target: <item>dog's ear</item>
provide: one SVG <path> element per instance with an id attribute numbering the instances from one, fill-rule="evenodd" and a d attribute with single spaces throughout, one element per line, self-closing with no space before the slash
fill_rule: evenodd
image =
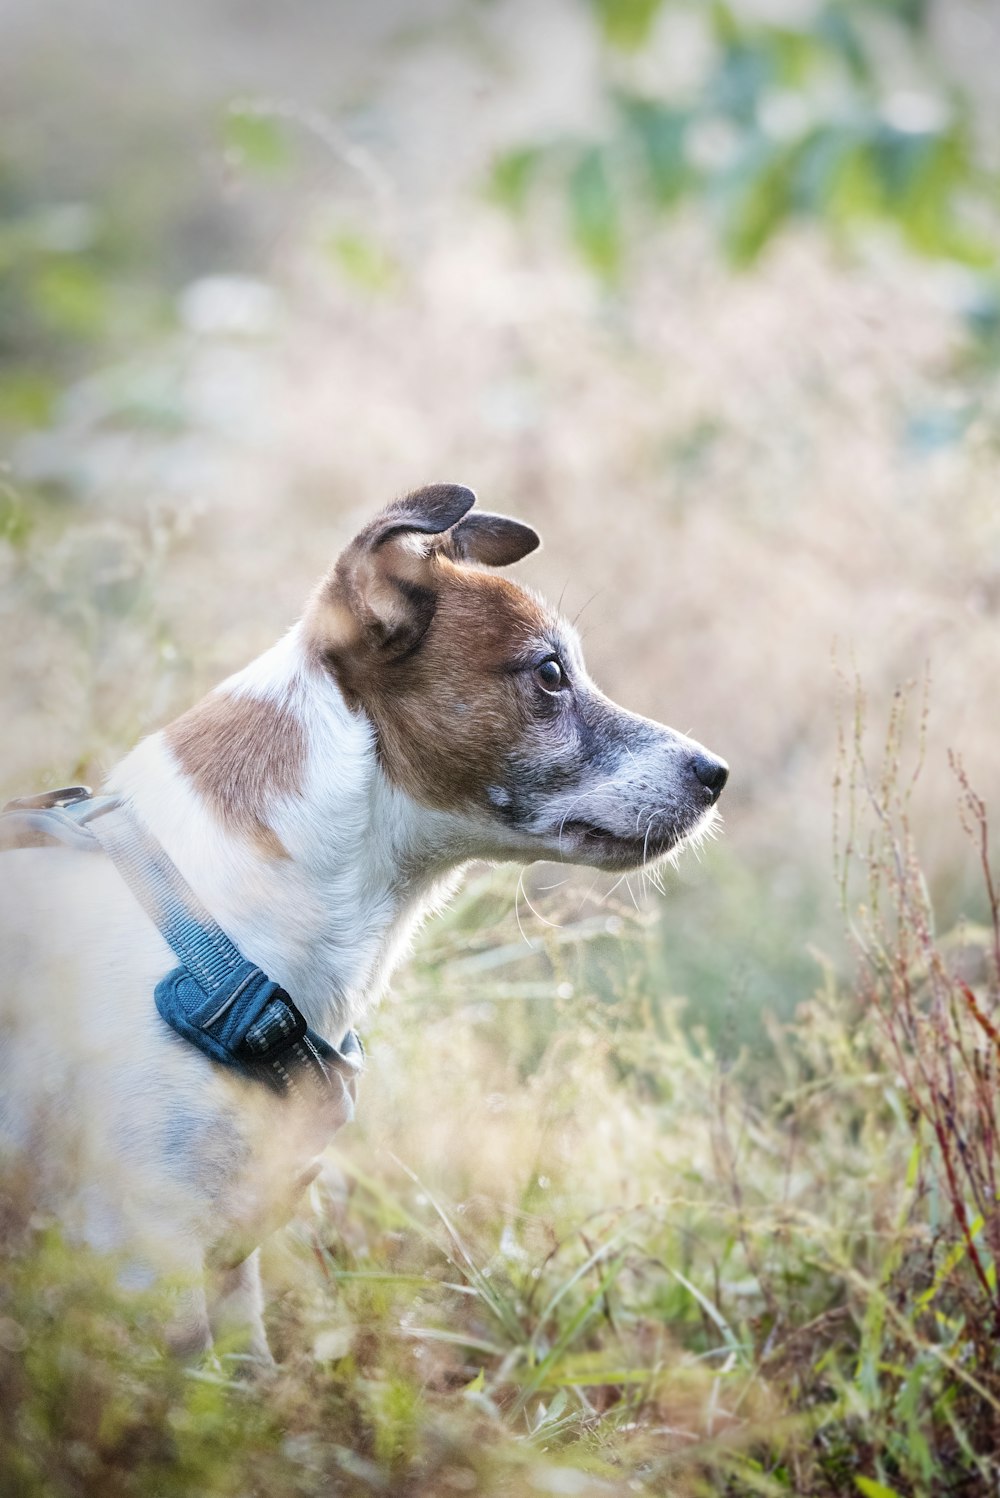
<path id="1" fill-rule="evenodd" d="M 476 512 L 467 515 L 451 530 L 443 547 L 444 553 L 456 561 L 467 561 L 495 567 L 512 565 L 538 548 L 540 544 L 540 535 L 526 523 L 500 515 L 483 512 Z"/>
<path id="2" fill-rule="evenodd" d="M 476 500 L 475 492 L 466 486 L 441 484 L 429 486 L 412 492 L 388 505 L 358 536 L 344 555 L 357 549 L 375 551 L 387 542 L 400 537 L 439 536 L 455 527 L 472 508 Z M 421 547 L 411 548 L 419 552 Z"/>
<path id="3" fill-rule="evenodd" d="M 459 485 L 436 485 L 415 491 L 387 506 L 344 550 L 322 587 L 314 605 L 314 618 L 324 655 L 341 658 L 360 649 L 376 652 L 382 660 L 402 656 L 415 648 L 431 623 L 436 602 L 433 574 L 433 556 L 441 547 L 438 539 L 458 524 L 476 502 L 473 490 Z"/>

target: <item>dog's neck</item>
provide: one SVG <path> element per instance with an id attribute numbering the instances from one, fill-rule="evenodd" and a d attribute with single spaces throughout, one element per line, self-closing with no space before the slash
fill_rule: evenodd
<path id="1" fill-rule="evenodd" d="M 475 853 L 456 818 L 420 806 L 387 779 L 379 762 L 373 729 L 363 713 L 349 709 L 332 675 L 314 663 L 299 627 L 174 724 L 142 742 L 118 767 L 107 788 L 126 797 L 242 953 L 287 989 L 312 1026 L 334 1043 L 381 992 L 422 916 L 452 890 L 460 865 Z"/>

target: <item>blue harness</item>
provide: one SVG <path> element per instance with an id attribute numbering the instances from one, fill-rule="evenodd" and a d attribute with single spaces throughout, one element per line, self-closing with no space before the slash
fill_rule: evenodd
<path id="1" fill-rule="evenodd" d="M 113 797 L 94 797 L 87 787 L 75 787 L 9 802 L 0 815 L 0 846 L 33 846 L 56 842 L 88 851 L 104 851 L 181 962 L 156 985 L 154 996 L 158 1013 L 173 1030 L 210 1058 L 266 1085 L 279 1094 L 305 1100 L 329 1115 L 330 1132 L 353 1118 L 357 1084 L 365 1059 L 359 1036 L 350 1030 L 336 1049 L 310 1028 L 287 992 L 241 954 L 187 884 L 160 844 L 148 833 L 128 807 Z"/>

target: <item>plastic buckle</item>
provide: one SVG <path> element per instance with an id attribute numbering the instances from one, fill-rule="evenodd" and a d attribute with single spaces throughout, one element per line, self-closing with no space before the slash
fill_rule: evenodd
<path id="1" fill-rule="evenodd" d="M 255 1061 L 267 1060 L 283 1051 L 303 1037 L 307 1029 L 306 1020 L 283 989 L 276 987 L 258 1017 L 245 1033 L 240 1049 Z"/>
<path id="2" fill-rule="evenodd" d="M 90 786 L 78 785 L 56 789 L 30 796 L 13 798 L 2 807 L 4 812 L 28 810 L 45 810 L 62 808 L 74 805 L 93 796 Z"/>

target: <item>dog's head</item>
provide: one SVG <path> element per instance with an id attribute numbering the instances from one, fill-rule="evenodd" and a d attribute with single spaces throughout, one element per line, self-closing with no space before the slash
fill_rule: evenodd
<path id="1" fill-rule="evenodd" d="M 611 870 L 630 869 L 667 853 L 709 825 L 729 767 L 690 738 L 614 705 L 589 679 L 576 632 L 532 592 L 488 570 L 517 562 L 540 545 L 536 531 L 519 521 L 473 510 L 475 495 L 467 487 L 443 485 L 422 489 L 387 507 L 346 549 L 314 599 L 307 621 L 315 655 L 335 676 L 348 702 L 370 718 L 385 775 L 418 803 L 467 818 L 483 856 L 562 859 Z"/>

